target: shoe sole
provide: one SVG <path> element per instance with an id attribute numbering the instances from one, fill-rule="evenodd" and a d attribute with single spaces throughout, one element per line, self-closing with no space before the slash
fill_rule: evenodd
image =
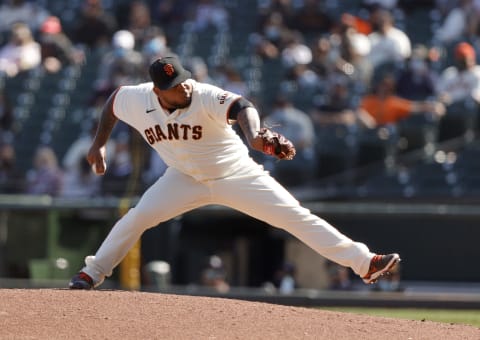
<path id="1" fill-rule="evenodd" d="M 80 290 L 90 290 L 94 288 L 91 286 L 86 286 L 82 284 L 69 284 L 69 289 Z"/>
<path id="2" fill-rule="evenodd" d="M 401 261 L 401 260 L 398 254 L 394 254 L 394 256 L 389 262 L 383 269 L 372 274 L 370 278 L 368 279 L 363 279 L 363 281 L 367 284 L 372 284 L 376 283 L 381 276 L 382 276 L 395 266 L 395 265 Z"/>

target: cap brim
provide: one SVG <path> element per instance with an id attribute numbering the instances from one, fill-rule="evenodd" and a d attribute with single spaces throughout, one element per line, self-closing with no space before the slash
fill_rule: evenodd
<path id="1" fill-rule="evenodd" d="M 163 90 L 167 90 L 174 87 L 190 78 L 192 76 L 190 71 L 185 70 L 184 72 L 178 75 L 170 82 L 161 86 L 156 85 L 159 89 Z"/>

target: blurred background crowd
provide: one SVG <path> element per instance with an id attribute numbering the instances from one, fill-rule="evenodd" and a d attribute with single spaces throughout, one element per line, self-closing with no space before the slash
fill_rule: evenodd
<path id="1" fill-rule="evenodd" d="M 5 0 L 0 2 L 0 192 L 68 197 L 121 196 L 139 194 L 164 172 L 166 166 L 128 126 L 119 123 L 112 136 L 107 157 L 109 171 L 102 178 L 93 174 L 85 159 L 104 101 L 117 86 L 149 81 L 146 70 L 151 61 L 164 55 L 177 54 L 197 80 L 214 84 L 247 97 L 258 107 L 264 124 L 278 130 L 294 142 L 298 152 L 294 161 L 276 162 L 252 151 L 252 156 L 285 185 L 315 199 L 458 199 L 475 200 L 480 192 L 480 161 L 478 107 L 480 99 L 480 68 L 477 64 L 480 30 L 480 1 L 476 0 L 181 0 L 37 0 Z"/>

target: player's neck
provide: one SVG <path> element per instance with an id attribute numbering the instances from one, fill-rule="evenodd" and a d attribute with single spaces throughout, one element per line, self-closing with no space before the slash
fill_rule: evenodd
<path id="1" fill-rule="evenodd" d="M 161 98 L 159 97 L 157 97 L 161 107 L 165 110 L 169 112 L 170 113 L 172 113 L 178 108 L 172 107 L 163 102 Z"/>

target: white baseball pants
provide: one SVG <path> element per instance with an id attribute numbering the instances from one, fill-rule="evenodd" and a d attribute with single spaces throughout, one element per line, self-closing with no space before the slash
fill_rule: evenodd
<path id="1" fill-rule="evenodd" d="M 299 203 L 288 191 L 264 170 L 256 170 L 251 175 L 239 177 L 229 177 L 221 179 L 201 182 L 172 168 L 168 168 L 164 175 L 155 182 L 143 195 L 135 207 L 130 209 L 114 226 L 94 256 L 89 258 L 86 265 L 82 270 L 92 277 L 97 286 L 101 283 L 121 261 L 145 230 L 198 207 L 214 204 L 230 207 L 276 227 L 283 229 L 297 238 L 323 256 L 337 263 L 351 268 L 357 275 L 364 276 L 368 272 L 370 261 L 373 256 L 365 244 L 353 241 L 341 233 L 326 221 L 313 214 Z"/>

